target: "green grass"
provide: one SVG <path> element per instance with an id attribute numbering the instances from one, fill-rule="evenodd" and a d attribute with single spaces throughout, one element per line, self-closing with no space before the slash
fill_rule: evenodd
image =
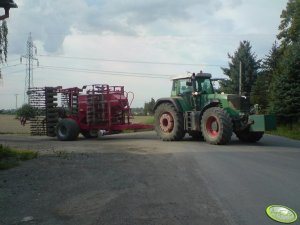
<path id="1" fill-rule="evenodd" d="M 297 140 L 300 140 L 300 124 L 298 123 L 293 125 L 292 130 L 290 127 L 282 125 L 279 125 L 276 130 L 268 132 L 270 134 L 274 135 L 281 136 Z"/>
<path id="2" fill-rule="evenodd" d="M 11 148 L 7 146 L 4 146 L 0 144 L 0 170 L 8 169 L 17 166 L 22 161 L 29 160 L 37 157 L 38 155 L 38 153 L 33 151 L 27 150 L 16 150 Z"/>
<path id="3" fill-rule="evenodd" d="M 144 122 L 142 123 L 150 125 L 154 125 L 154 117 L 152 116 L 153 117 L 146 118 Z"/>

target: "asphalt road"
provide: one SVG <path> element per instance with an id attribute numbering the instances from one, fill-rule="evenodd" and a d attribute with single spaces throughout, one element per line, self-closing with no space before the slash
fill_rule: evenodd
<path id="1" fill-rule="evenodd" d="M 46 137 L 0 136 L 0 143 L 15 147 L 38 150 L 41 154 L 37 159 L 25 162 L 19 167 L 5 171 L 0 171 L 0 225 L 21 224 L 58 225 L 62 224 L 79 225 L 117 224 L 144 225 L 210 224 L 214 225 L 239 224 L 251 225 L 256 224 L 279 224 L 266 217 L 265 208 L 271 204 L 282 204 L 290 207 L 300 214 L 300 142 L 278 137 L 266 135 L 258 144 L 242 144 L 234 136 L 231 144 L 224 146 L 209 145 L 203 142 L 191 141 L 188 137 L 180 142 L 161 142 L 153 132 L 112 135 L 104 137 L 100 140 L 90 140 L 80 139 L 74 142 L 62 142 Z"/>

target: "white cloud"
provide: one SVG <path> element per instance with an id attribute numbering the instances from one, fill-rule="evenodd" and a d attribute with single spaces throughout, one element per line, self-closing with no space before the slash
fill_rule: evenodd
<path id="1" fill-rule="evenodd" d="M 11 15 L 8 21 L 9 31 L 9 64 L 16 64 L 20 54 L 24 54 L 26 42 L 29 32 L 32 32 L 35 43 L 43 54 L 59 54 L 69 56 L 93 58 L 120 59 L 138 61 L 175 62 L 199 64 L 199 66 L 176 66 L 157 64 L 134 64 L 115 62 L 39 57 L 41 65 L 52 65 L 64 67 L 85 68 L 96 70 L 127 71 L 134 73 L 181 74 L 187 71 L 197 71 L 202 69 L 216 76 L 221 76 L 220 67 L 211 65 L 227 65 L 227 53 L 233 53 L 241 40 L 249 40 L 253 46 L 253 50 L 262 58 L 267 53 L 274 40 L 280 20 L 281 11 L 285 8 L 286 1 L 255 0 L 251 1 L 239 0 L 215 0 L 211 1 L 197 0 L 180 0 L 174 1 L 152 0 L 141 1 L 129 0 L 124 1 L 114 0 L 38 0 L 34 1 L 28 0 L 16 1 L 20 8 L 11 10 Z M 135 92 L 135 106 L 141 106 L 152 97 L 156 98 L 168 96 L 170 92 L 170 81 L 166 79 L 160 79 L 142 78 L 73 72 L 45 69 L 35 69 L 34 75 L 35 85 L 46 85 L 81 86 L 87 83 L 107 83 L 113 85 L 125 85 L 127 90 Z M 22 66 L 17 66 L 1 70 L 4 77 L 4 86 L 0 88 L 0 108 L 14 108 L 14 93 L 23 94 L 25 72 L 12 73 L 25 68 Z M 212 66 L 200 66 L 203 62 Z"/>

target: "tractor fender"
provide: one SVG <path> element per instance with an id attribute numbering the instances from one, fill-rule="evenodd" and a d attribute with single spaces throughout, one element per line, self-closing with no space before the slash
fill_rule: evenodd
<path id="1" fill-rule="evenodd" d="M 213 99 L 215 100 L 212 100 L 205 105 L 200 111 L 200 117 L 198 118 L 201 118 L 203 114 L 208 108 L 215 107 L 220 105 L 220 101 L 217 99 Z"/>
<path id="2" fill-rule="evenodd" d="M 153 111 L 155 111 L 158 106 L 163 103 L 171 103 L 176 108 L 177 112 L 182 112 L 182 110 L 180 106 L 175 99 L 171 98 L 161 98 L 157 100 L 154 106 Z"/>

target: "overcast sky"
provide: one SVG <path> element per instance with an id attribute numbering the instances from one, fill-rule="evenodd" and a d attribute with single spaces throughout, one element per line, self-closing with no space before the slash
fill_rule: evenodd
<path id="1" fill-rule="evenodd" d="M 34 69 L 34 86 L 58 86 L 69 87 L 95 83 L 114 85 L 124 85 L 126 90 L 134 92 L 135 96 L 132 107 L 140 107 L 152 97 L 156 99 L 169 96 L 171 85 L 170 77 L 191 72 L 203 71 L 212 73 L 213 77 L 224 77 L 220 68 L 228 65 L 227 53 L 234 53 L 238 46 L 240 41 L 246 40 L 250 41 L 258 58 L 264 57 L 268 52 L 276 38 L 280 21 L 280 15 L 286 4 L 286 0 L 186 0 L 164 1 L 160 0 L 22 0 L 14 0 L 20 8 L 11 9 L 8 21 L 9 35 L 9 45 L 8 62 L 2 66 L 2 80 L 0 86 L 0 108 L 15 108 L 15 94 L 18 94 L 18 107 L 23 103 L 24 95 L 26 68 L 24 61 L 20 64 L 20 56 L 26 54 L 26 43 L 30 31 L 38 51 L 36 57 L 39 61 L 39 67 Z"/>

